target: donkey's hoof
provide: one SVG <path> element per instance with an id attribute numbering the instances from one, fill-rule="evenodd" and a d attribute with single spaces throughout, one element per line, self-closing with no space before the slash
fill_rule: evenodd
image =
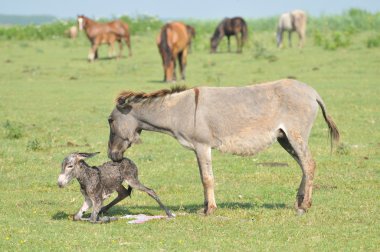
<path id="1" fill-rule="evenodd" d="M 297 209 L 297 215 L 300 216 L 304 215 L 306 212 L 304 209 L 299 209 L 301 208 Z"/>

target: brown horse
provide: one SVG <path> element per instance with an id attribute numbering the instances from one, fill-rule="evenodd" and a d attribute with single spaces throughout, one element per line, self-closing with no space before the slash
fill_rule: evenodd
<path id="1" fill-rule="evenodd" d="M 222 40 L 224 36 L 227 36 L 228 42 L 228 50 L 230 53 L 230 36 L 234 35 L 235 37 L 236 35 L 237 43 L 237 52 L 240 53 L 242 52 L 242 48 L 244 43 L 247 39 L 248 34 L 248 30 L 247 25 L 244 19 L 240 17 L 235 17 L 233 18 L 226 18 L 222 20 L 217 27 L 211 39 L 211 53 L 215 53 L 218 45 L 221 40 Z M 239 38 L 239 33 L 241 34 Z"/>
<path id="2" fill-rule="evenodd" d="M 110 48 L 113 54 L 114 48 L 114 43 L 116 40 L 119 44 L 119 53 L 118 57 L 121 57 L 122 49 L 122 40 L 124 40 L 129 50 L 129 56 L 132 55 L 130 43 L 130 36 L 129 29 L 128 25 L 120 20 L 116 20 L 106 23 L 99 23 L 83 15 L 79 15 L 77 19 L 80 30 L 85 30 L 87 36 L 91 43 L 90 54 L 89 52 L 88 58 L 91 62 L 98 57 L 98 47 L 102 44 L 106 44 L 110 45 Z"/>
<path id="3" fill-rule="evenodd" d="M 185 77 L 185 72 L 188 49 L 191 37 L 185 24 L 178 22 L 172 22 L 164 25 L 161 29 L 160 33 L 157 37 L 156 42 L 160 53 L 162 57 L 163 66 L 164 70 L 164 81 L 168 82 L 176 80 L 176 74 L 175 69 L 176 65 L 176 61 L 178 58 L 180 68 L 181 76 L 184 81 Z"/>

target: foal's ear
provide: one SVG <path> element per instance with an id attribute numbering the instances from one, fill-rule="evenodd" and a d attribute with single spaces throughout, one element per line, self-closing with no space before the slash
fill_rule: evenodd
<path id="1" fill-rule="evenodd" d="M 100 153 L 101 152 L 96 152 L 94 153 L 78 153 L 77 156 L 79 160 L 83 160 L 89 158 L 90 158 Z"/>

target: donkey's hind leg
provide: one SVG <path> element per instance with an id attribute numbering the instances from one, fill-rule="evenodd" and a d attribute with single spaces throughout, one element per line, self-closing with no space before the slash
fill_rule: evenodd
<path id="1" fill-rule="evenodd" d="M 131 187 L 141 191 L 145 192 L 155 200 L 166 213 L 168 217 L 175 217 L 175 215 L 171 213 L 171 212 L 160 200 L 158 196 L 154 191 L 155 190 L 146 187 L 142 184 L 136 179 L 133 178 L 132 180 L 131 178 L 127 180 L 127 182 Z"/>
<path id="2" fill-rule="evenodd" d="M 300 166 L 303 174 L 301 182 L 298 191 L 296 199 L 295 207 L 299 215 L 304 213 L 311 207 L 312 201 L 312 193 L 313 181 L 316 165 L 313 159 L 309 149 L 307 145 L 307 139 L 303 139 L 298 132 L 292 132 L 288 135 L 284 134 L 278 138 L 278 141 L 283 148 L 295 159 Z"/>
<path id="3" fill-rule="evenodd" d="M 132 189 L 129 185 L 127 190 L 122 184 L 116 191 L 117 191 L 118 195 L 114 200 L 107 205 L 101 208 L 99 214 L 104 213 L 106 213 L 109 209 L 122 200 L 129 196 L 131 195 Z"/>

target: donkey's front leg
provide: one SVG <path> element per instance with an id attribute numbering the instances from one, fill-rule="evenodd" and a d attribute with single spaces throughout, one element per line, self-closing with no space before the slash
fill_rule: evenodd
<path id="1" fill-rule="evenodd" d="M 95 223 L 99 220 L 99 212 L 101 211 L 102 203 L 101 196 L 99 196 L 92 200 L 93 206 L 93 210 L 90 217 L 90 222 Z"/>
<path id="2" fill-rule="evenodd" d="M 204 213 L 208 215 L 215 211 L 217 207 L 215 200 L 214 191 L 214 178 L 212 169 L 211 148 L 212 147 L 203 145 L 197 147 L 195 151 L 196 153 L 200 174 L 204 189 L 204 206 L 205 204 Z"/>
<path id="3" fill-rule="evenodd" d="M 92 206 L 92 202 L 89 197 L 85 197 L 85 200 L 82 206 L 78 212 L 74 215 L 73 219 L 74 221 L 78 221 L 82 219 L 83 214 Z"/>

